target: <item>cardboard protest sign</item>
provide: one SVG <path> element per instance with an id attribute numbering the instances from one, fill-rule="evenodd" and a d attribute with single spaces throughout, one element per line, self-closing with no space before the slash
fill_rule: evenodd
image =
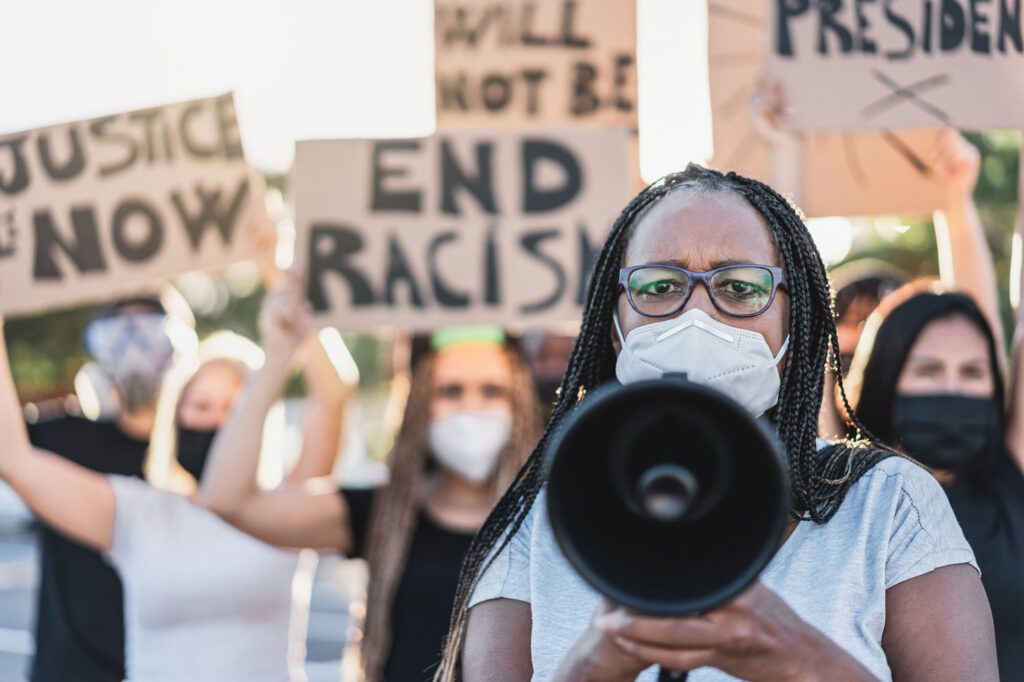
<path id="1" fill-rule="evenodd" d="M 777 138 L 756 125 L 749 105 L 763 73 L 763 44 L 767 30 L 760 0 L 708 0 L 708 38 L 710 91 L 712 108 L 714 155 L 710 165 L 763 180 L 782 192 L 791 195 L 808 216 L 903 214 L 926 214 L 942 205 L 943 189 L 929 176 L 927 161 L 938 132 L 934 130 L 786 133 L 796 144 L 780 145 Z M 824 100 L 829 100 L 838 83 L 832 83 Z M 794 109 L 804 104 L 790 100 L 790 107 Z"/>
<path id="2" fill-rule="evenodd" d="M 771 73 L 785 84 L 794 102 L 800 103 L 790 123 L 794 129 L 809 130 L 902 127 L 949 125 L 965 128 L 1021 127 L 1024 123 L 1024 17 L 1021 0 L 833 0 L 824 3 L 807 0 L 762 0 L 768 11 L 767 65 Z"/>
<path id="3" fill-rule="evenodd" d="M 636 0 L 435 0 L 435 59 L 437 122 L 439 130 L 468 125 L 506 126 L 515 127 L 526 124 L 627 126 L 633 128 L 637 126 L 636 43 Z"/>
<path id="4" fill-rule="evenodd" d="M 0 312 L 21 313 L 112 296 L 145 283 L 191 270 L 225 265 L 248 256 L 249 242 L 240 232 L 238 225 L 251 185 L 243 153 L 231 94 L 0 136 Z"/>
<path id="5" fill-rule="evenodd" d="M 306 141 L 297 144 L 293 182 L 296 213 L 296 263 L 307 272 L 309 298 L 320 321 L 348 331 L 377 328 L 426 329 L 448 324 L 521 322 L 535 324 L 578 319 L 589 276 L 611 223 L 630 198 L 626 160 L 628 136 L 626 130 L 543 130 L 520 132 L 474 129 L 419 139 Z"/>

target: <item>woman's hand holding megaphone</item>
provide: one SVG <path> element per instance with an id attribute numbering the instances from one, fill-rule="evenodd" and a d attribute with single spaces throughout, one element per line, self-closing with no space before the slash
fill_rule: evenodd
<path id="1" fill-rule="evenodd" d="M 627 652 L 603 629 L 596 625 L 604 619 L 622 609 L 608 600 L 603 600 L 595 611 L 590 626 L 577 641 L 562 663 L 554 679 L 558 682 L 582 682 L 583 680 L 597 682 L 633 682 L 641 671 L 650 666 L 648 662 Z"/>
<path id="2" fill-rule="evenodd" d="M 749 681 L 875 680 L 871 673 L 846 652 L 801 618 L 773 591 L 757 580 L 752 587 L 729 604 L 700 616 L 668 618 L 646 616 L 607 604 L 596 612 L 590 627 L 579 640 L 562 667 L 564 680 L 633 680 L 643 669 L 656 664 L 667 670 L 686 671 L 708 666 Z"/>

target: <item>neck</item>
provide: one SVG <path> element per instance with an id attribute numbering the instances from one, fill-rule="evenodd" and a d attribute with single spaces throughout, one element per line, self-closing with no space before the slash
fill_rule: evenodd
<path id="1" fill-rule="evenodd" d="M 491 486 L 487 483 L 481 485 L 475 484 L 445 470 L 441 469 L 435 476 L 430 486 L 428 495 L 436 501 L 449 505 L 461 507 L 491 506 L 492 498 Z"/>
<path id="2" fill-rule="evenodd" d="M 127 435 L 138 440 L 148 440 L 152 431 L 153 426 L 155 419 L 155 410 L 148 409 L 124 413 L 117 418 L 117 424 L 121 431 Z"/>

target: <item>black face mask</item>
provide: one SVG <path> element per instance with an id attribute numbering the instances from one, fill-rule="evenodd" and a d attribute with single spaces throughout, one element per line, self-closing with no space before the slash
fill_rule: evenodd
<path id="1" fill-rule="evenodd" d="M 178 463 L 199 482 L 210 450 L 217 430 L 196 430 L 177 426 Z"/>
<path id="2" fill-rule="evenodd" d="M 905 452 L 929 467 L 962 472 L 967 469 L 982 455 L 997 433 L 999 417 L 997 404 L 993 399 L 948 395 L 929 394 L 912 396 L 897 396 L 894 406 L 893 423 L 896 444 Z"/>

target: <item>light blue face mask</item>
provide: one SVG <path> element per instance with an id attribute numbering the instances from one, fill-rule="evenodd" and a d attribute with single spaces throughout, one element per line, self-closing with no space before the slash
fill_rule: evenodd
<path id="1" fill-rule="evenodd" d="M 785 339 L 777 355 L 773 354 L 763 335 L 757 332 L 729 326 L 715 320 L 699 309 L 691 309 L 678 317 L 638 327 L 624 337 L 616 313 L 613 321 L 622 347 L 616 363 L 616 377 L 624 384 L 659 378 L 668 373 L 685 374 L 689 380 L 715 388 L 745 407 L 755 416 L 759 416 L 777 404 L 781 382 L 778 365 L 787 351 L 789 339 Z"/>
<path id="2" fill-rule="evenodd" d="M 141 408 L 152 407 L 155 402 L 162 377 L 170 366 L 175 349 L 167 332 L 168 319 L 164 314 L 151 312 L 139 313 L 115 313 L 95 320 L 86 327 L 84 342 L 87 351 L 110 380 L 118 389 L 125 410 L 130 412 Z"/>

